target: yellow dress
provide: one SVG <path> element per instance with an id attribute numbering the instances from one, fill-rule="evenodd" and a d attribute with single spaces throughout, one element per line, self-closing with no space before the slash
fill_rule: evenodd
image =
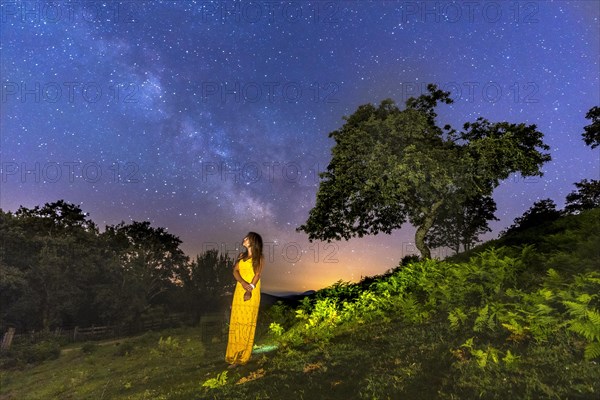
<path id="1" fill-rule="evenodd" d="M 231 364 L 244 364 L 248 362 L 252 351 L 260 302 L 260 279 L 252 291 L 252 296 L 250 300 L 244 302 L 244 296 L 245 290 L 239 282 L 237 282 L 233 298 L 229 329 L 229 337 L 225 360 Z M 242 278 L 250 283 L 255 275 L 252 267 L 252 260 L 250 257 L 247 261 L 239 260 L 239 271 Z"/>

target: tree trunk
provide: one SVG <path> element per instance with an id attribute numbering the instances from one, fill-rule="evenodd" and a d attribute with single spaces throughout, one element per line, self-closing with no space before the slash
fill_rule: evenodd
<path id="1" fill-rule="evenodd" d="M 454 252 L 454 254 L 458 254 L 460 251 L 460 244 L 453 246 L 452 249 Z"/>
<path id="2" fill-rule="evenodd" d="M 43 295 L 40 306 L 41 308 L 41 317 L 42 329 L 47 332 L 50 328 L 50 301 L 48 291 L 44 285 L 43 290 Z"/>
<path id="3" fill-rule="evenodd" d="M 49 331 L 50 327 L 50 308 L 47 301 L 44 301 L 41 312 L 42 316 L 42 329 L 45 331 Z"/>
<path id="4" fill-rule="evenodd" d="M 423 259 L 431 259 L 431 253 L 429 247 L 426 245 L 425 240 L 427 234 L 431 228 L 434 222 L 439 207 L 443 204 L 443 200 L 440 200 L 432 205 L 431 209 L 424 219 L 421 225 L 418 226 L 415 235 L 415 244 L 417 248 L 420 252 Z"/>

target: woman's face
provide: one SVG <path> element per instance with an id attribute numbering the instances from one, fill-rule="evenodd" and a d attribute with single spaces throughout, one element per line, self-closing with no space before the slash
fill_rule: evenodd
<path id="1" fill-rule="evenodd" d="M 248 237 L 246 235 L 243 240 L 242 245 L 247 248 L 250 248 L 250 241 Z"/>

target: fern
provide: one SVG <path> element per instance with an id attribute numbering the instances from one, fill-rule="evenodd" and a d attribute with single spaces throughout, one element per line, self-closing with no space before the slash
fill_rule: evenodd
<path id="1" fill-rule="evenodd" d="M 502 323 L 502 326 L 508 330 L 511 334 L 507 339 L 516 342 L 520 342 L 527 338 L 529 333 L 529 328 L 522 325 L 514 319 L 511 319 L 509 323 Z"/>
<path id="2" fill-rule="evenodd" d="M 551 287 L 559 288 L 565 286 L 566 282 L 564 278 L 555 270 L 551 268 L 547 271 L 547 276 L 545 281 L 546 285 L 548 285 Z"/>
<path id="3" fill-rule="evenodd" d="M 509 350 L 508 349 L 505 355 L 502 359 L 504 363 L 509 369 L 513 369 L 517 366 L 519 362 L 521 357 L 517 355 L 515 355 Z"/>
<path id="4" fill-rule="evenodd" d="M 481 332 L 486 329 L 494 330 L 496 326 L 495 317 L 496 319 L 496 312 L 492 311 L 490 314 L 489 305 L 486 304 L 483 308 L 479 310 L 478 315 L 474 322 L 473 331 L 477 332 Z"/>
<path id="5" fill-rule="evenodd" d="M 562 303 L 567 306 L 569 312 L 573 317 L 580 318 L 585 318 L 587 315 L 587 304 L 583 304 L 572 301 L 563 301 Z"/>
<path id="6" fill-rule="evenodd" d="M 227 371 L 223 371 L 223 372 L 219 374 L 216 378 L 212 378 L 205 381 L 202 385 L 202 387 L 206 387 L 208 388 L 215 389 L 225 385 L 227 382 Z"/>
<path id="7" fill-rule="evenodd" d="M 498 349 L 488 345 L 485 350 L 474 348 L 473 338 L 471 337 L 464 342 L 460 347 L 467 349 L 470 354 L 475 360 L 477 364 L 480 368 L 484 369 L 490 360 L 494 363 L 498 365 L 500 359 Z M 455 350 L 454 354 L 458 354 Z"/>
<path id="8" fill-rule="evenodd" d="M 452 329 L 457 329 L 466 322 L 468 316 L 459 308 L 455 308 L 454 310 L 450 312 L 448 316 L 448 320 L 450 321 L 450 325 Z"/>
<path id="9" fill-rule="evenodd" d="M 589 308 L 589 302 L 592 300 L 593 296 L 583 293 L 576 298 L 580 303 L 573 301 L 563 301 L 563 303 L 568 309 L 569 314 L 575 319 L 568 321 L 569 328 L 568 329 L 576 333 L 584 338 L 588 341 L 584 351 L 584 359 L 589 360 L 600 356 L 600 314 L 597 310 Z"/>
<path id="10" fill-rule="evenodd" d="M 402 316 L 408 321 L 415 323 L 419 323 L 424 321 L 429 317 L 429 313 L 425 310 L 423 310 L 419 303 L 414 294 L 411 293 L 406 296 L 398 299 L 396 302 L 396 304 Z"/>
<path id="11" fill-rule="evenodd" d="M 574 332 L 582 336 L 587 340 L 591 342 L 592 341 L 598 341 L 600 337 L 600 325 L 595 325 L 588 321 L 575 320 L 571 322 L 569 329 Z"/>
<path id="12" fill-rule="evenodd" d="M 600 342 L 593 342 L 595 343 L 588 344 L 585 349 L 584 352 L 584 358 L 588 361 L 596 358 L 600 358 Z"/>
<path id="13" fill-rule="evenodd" d="M 587 310 L 587 316 L 591 323 L 595 325 L 596 327 L 600 327 L 600 313 L 594 310 Z"/>

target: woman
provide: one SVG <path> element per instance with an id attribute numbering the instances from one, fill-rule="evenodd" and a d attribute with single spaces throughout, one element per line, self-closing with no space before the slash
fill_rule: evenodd
<path id="1" fill-rule="evenodd" d="M 263 243 L 261 236 L 254 232 L 250 232 L 242 241 L 246 251 L 239 255 L 233 269 L 233 275 L 237 282 L 234 294 L 231 312 L 228 344 L 225 358 L 231 368 L 248 363 L 253 347 L 257 318 L 260 302 L 260 278 L 264 264 Z"/>

